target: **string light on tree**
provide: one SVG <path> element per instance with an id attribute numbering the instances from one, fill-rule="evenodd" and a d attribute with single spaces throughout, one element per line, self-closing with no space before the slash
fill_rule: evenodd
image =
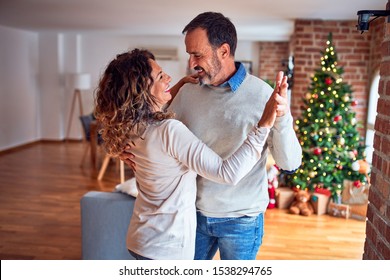
<path id="1" fill-rule="evenodd" d="M 344 179 L 352 180 L 358 186 L 367 182 L 367 176 L 357 169 L 357 163 L 352 167 L 352 163 L 356 162 L 361 163 L 365 156 L 364 140 L 359 134 L 357 129 L 359 124 L 351 107 L 357 106 L 358 102 L 354 99 L 351 88 L 348 84 L 344 83 L 342 78 L 343 68 L 338 66 L 336 50 L 333 45 L 331 33 L 329 35 L 325 50 L 321 54 L 320 66 L 311 77 L 311 81 L 308 92 L 304 94 L 301 118 L 297 119 L 294 125 L 295 130 L 302 146 L 303 154 L 301 168 L 293 175 L 287 177 L 287 182 L 290 186 L 313 191 L 318 187 L 328 189 L 332 194 L 334 201 L 339 201 Z"/>

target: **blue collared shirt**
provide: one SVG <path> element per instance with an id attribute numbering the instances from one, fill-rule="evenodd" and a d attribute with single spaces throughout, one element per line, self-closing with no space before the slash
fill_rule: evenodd
<path id="1" fill-rule="evenodd" d="M 243 81 L 246 75 L 246 70 L 243 64 L 239 62 L 235 62 L 235 65 L 237 70 L 235 74 L 227 81 L 221 84 L 220 87 L 223 87 L 230 86 L 233 92 L 236 92 Z"/>

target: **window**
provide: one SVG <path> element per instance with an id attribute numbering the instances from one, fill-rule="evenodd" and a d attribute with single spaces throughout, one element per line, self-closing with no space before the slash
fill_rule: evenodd
<path id="1" fill-rule="evenodd" d="M 379 96 L 378 91 L 380 77 L 379 72 L 378 70 L 375 74 L 371 85 L 368 106 L 367 123 L 366 140 L 365 138 L 366 144 L 366 150 L 367 158 L 366 158 L 369 163 L 372 163 L 372 157 L 374 150 L 373 146 L 374 138 L 375 131 L 374 128 L 377 112 L 377 104 Z"/>

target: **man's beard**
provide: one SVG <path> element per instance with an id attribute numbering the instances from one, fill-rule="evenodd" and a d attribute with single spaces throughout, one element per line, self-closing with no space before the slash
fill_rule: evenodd
<path id="1" fill-rule="evenodd" d="M 198 66 L 195 67 L 194 70 L 202 70 L 204 75 L 205 76 L 199 76 L 199 81 L 201 85 L 212 85 L 213 80 L 221 70 L 222 67 L 220 62 L 217 57 L 215 53 L 213 56 L 212 64 L 211 62 L 212 68 L 211 66 L 210 72 L 206 72 L 202 67 Z"/>
<path id="2" fill-rule="evenodd" d="M 200 77 L 202 76 L 199 76 L 199 81 L 201 85 L 211 85 L 211 74 L 208 73 L 203 70 L 204 76 Z"/>

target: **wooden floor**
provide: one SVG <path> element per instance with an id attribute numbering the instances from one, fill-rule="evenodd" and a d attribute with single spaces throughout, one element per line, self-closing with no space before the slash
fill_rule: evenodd
<path id="1" fill-rule="evenodd" d="M 119 181 L 119 171 L 115 161 L 110 165 L 104 180 L 99 183 L 96 179 L 97 174 L 88 161 L 80 168 L 81 159 L 84 147 L 83 143 L 74 142 L 60 143 L 38 143 L 0 155 L 0 260 L 21 259 L 60 260 L 76 260 L 81 258 L 80 208 L 79 203 L 81 196 L 91 190 L 111 191 Z M 306 217 L 287 214 L 285 210 L 273 209 L 267 211 L 265 217 L 265 235 L 261 249 L 258 254 L 257 259 L 279 260 L 336 259 L 362 259 L 364 241 L 365 237 L 365 222 L 331 217 L 327 215 Z M 127 170 L 127 177 L 131 176 L 131 171 Z"/>

